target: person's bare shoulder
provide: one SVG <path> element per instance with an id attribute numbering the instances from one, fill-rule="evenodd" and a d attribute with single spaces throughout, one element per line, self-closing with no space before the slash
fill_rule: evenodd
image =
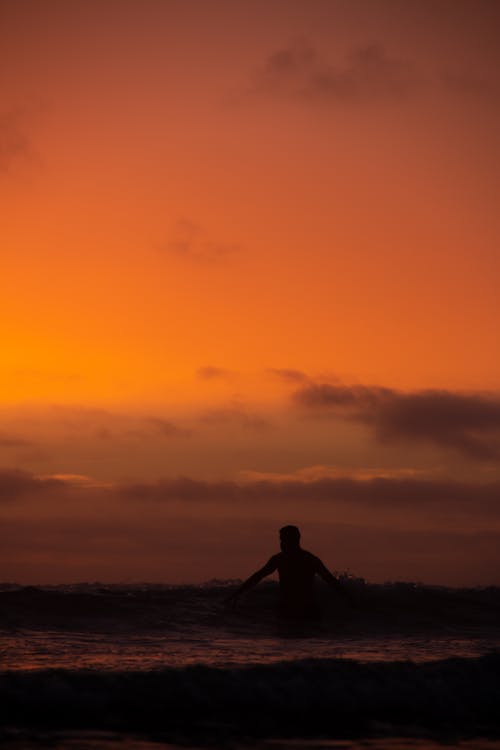
<path id="1" fill-rule="evenodd" d="M 304 558 L 310 564 L 315 568 L 322 564 L 322 562 L 319 557 L 318 557 L 309 551 L 307 550 L 302 550 Z"/>
<path id="2" fill-rule="evenodd" d="M 305 557 L 307 562 L 315 572 L 319 572 L 324 570 L 325 568 L 324 564 L 320 558 L 312 553 L 304 549 Z"/>
<path id="3" fill-rule="evenodd" d="M 302 549 L 302 553 L 310 559 L 319 559 L 319 558 L 309 551 L 304 549 Z"/>
<path id="4" fill-rule="evenodd" d="M 273 564 L 277 566 L 280 561 L 282 558 L 282 552 L 278 552 L 269 559 L 268 564 Z"/>
<path id="5" fill-rule="evenodd" d="M 277 553 L 270 558 L 262 570 L 268 571 L 266 574 L 273 572 L 277 569 L 281 559 L 281 553 Z"/>

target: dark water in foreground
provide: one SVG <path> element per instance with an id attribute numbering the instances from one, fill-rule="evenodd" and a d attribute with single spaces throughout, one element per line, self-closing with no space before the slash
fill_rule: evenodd
<path id="1" fill-rule="evenodd" d="M 321 589 L 324 617 L 321 623 L 309 627 L 279 624 L 274 616 L 275 584 L 262 585 L 248 595 L 236 612 L 222 606 L 232 585 L 218 583 L 202 586 L 104 586 L 100 584 L 44 588 L 0 586 L 0 741 L 13 750 L 45 746 L 68 750 L 151 750 L 155 748 L 193 747 L 306 748 L 432 750 L 443 743 L 466 750 L 500 749 L 500 590 L 495 588 L 459 590 L 403 584 L 368 585 L 352 580 L 348 584 L 359 605 L 353 611 Z"/>

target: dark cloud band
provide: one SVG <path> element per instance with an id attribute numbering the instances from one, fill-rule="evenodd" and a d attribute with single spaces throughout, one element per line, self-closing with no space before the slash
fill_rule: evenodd
<path id="1" fill-rule="evenodd" d="M 497 395 L 456 393 L 443 390 L 425 390 L 407 393 L 381 387 L 347 386 L 321 383 L 307 385 L 295 391 L 293 397 L 295 404 L 312 414 L 346 418 L 364 423 L 372 429 L 379 440 L 395 441 L 401 439 L 425 441 L 456 450 L 469 458 L 480 460 L 500 460 L 500 399 Z"/>

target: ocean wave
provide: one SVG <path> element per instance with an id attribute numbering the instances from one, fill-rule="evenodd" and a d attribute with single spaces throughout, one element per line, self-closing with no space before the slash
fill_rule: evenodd
<path id="1" fill-rule="evenodd" d="M 266 633 L 275 624 L 275 606 L 277 599 L 277 583 L 266 582 L 246 594 L 234 611 L 224 608 L 224 600 L 238 583 L 217 581 L 198 586 L 77 584 L 70 586 L 26 587 L 4 584 L 0 586 L 0 628 L 41 630 L 53 628 L 80 630 L 97 630 L 158 629 L 166 631 L 206 626 L 239 632 Z M 359 579 L 345 579 L 343 583 L 358 606 L 352 609 L 322 584 L 317 587 L 323 616 L 318 628 L 326 634 L 333 626 L 336 633 L 404 633 L 420 631 L 445 632 L 455 629 L 488 629 L 499 632 L 500 614 L 500 587 L 457 589 L 408 583 L 369 584 Z"/>
<path id="2" fill-rule="evenodd" d="M 477 736 L 500 737 L 500 656 L 497 652 L 475 659 L 452 659 L 425 663 L 399 662 L 366 664 L 347 660 L 308 660 L 226 669 L 198 665 L 147 672 L 109 672 L 54 670 L 0 673 L 0 721 L 2 726 L 28 727 L 38 729 L 91 729 L 160 732 L 165 739 L 193 738 L 268 737 L 335 737 L 435 733 L 456 737 Z"/>

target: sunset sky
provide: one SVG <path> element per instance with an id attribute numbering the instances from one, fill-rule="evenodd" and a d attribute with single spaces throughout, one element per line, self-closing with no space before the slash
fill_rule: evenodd
<path id="1" fill-rule="evenodd" d="M 33 583 L 77 581 L 188 581 L 245 577 L 277 550 L 277 528 L 289 522 L 301 526 L 304 547 L 320 555 L 329 567 L 374 581 L 411 580 L 457 585 L 500 584 L 500 356 L 499 352 L 500 226 L 500 3 L 490 0 L 0 0 L 0 535 L 0 580 Z"/>

